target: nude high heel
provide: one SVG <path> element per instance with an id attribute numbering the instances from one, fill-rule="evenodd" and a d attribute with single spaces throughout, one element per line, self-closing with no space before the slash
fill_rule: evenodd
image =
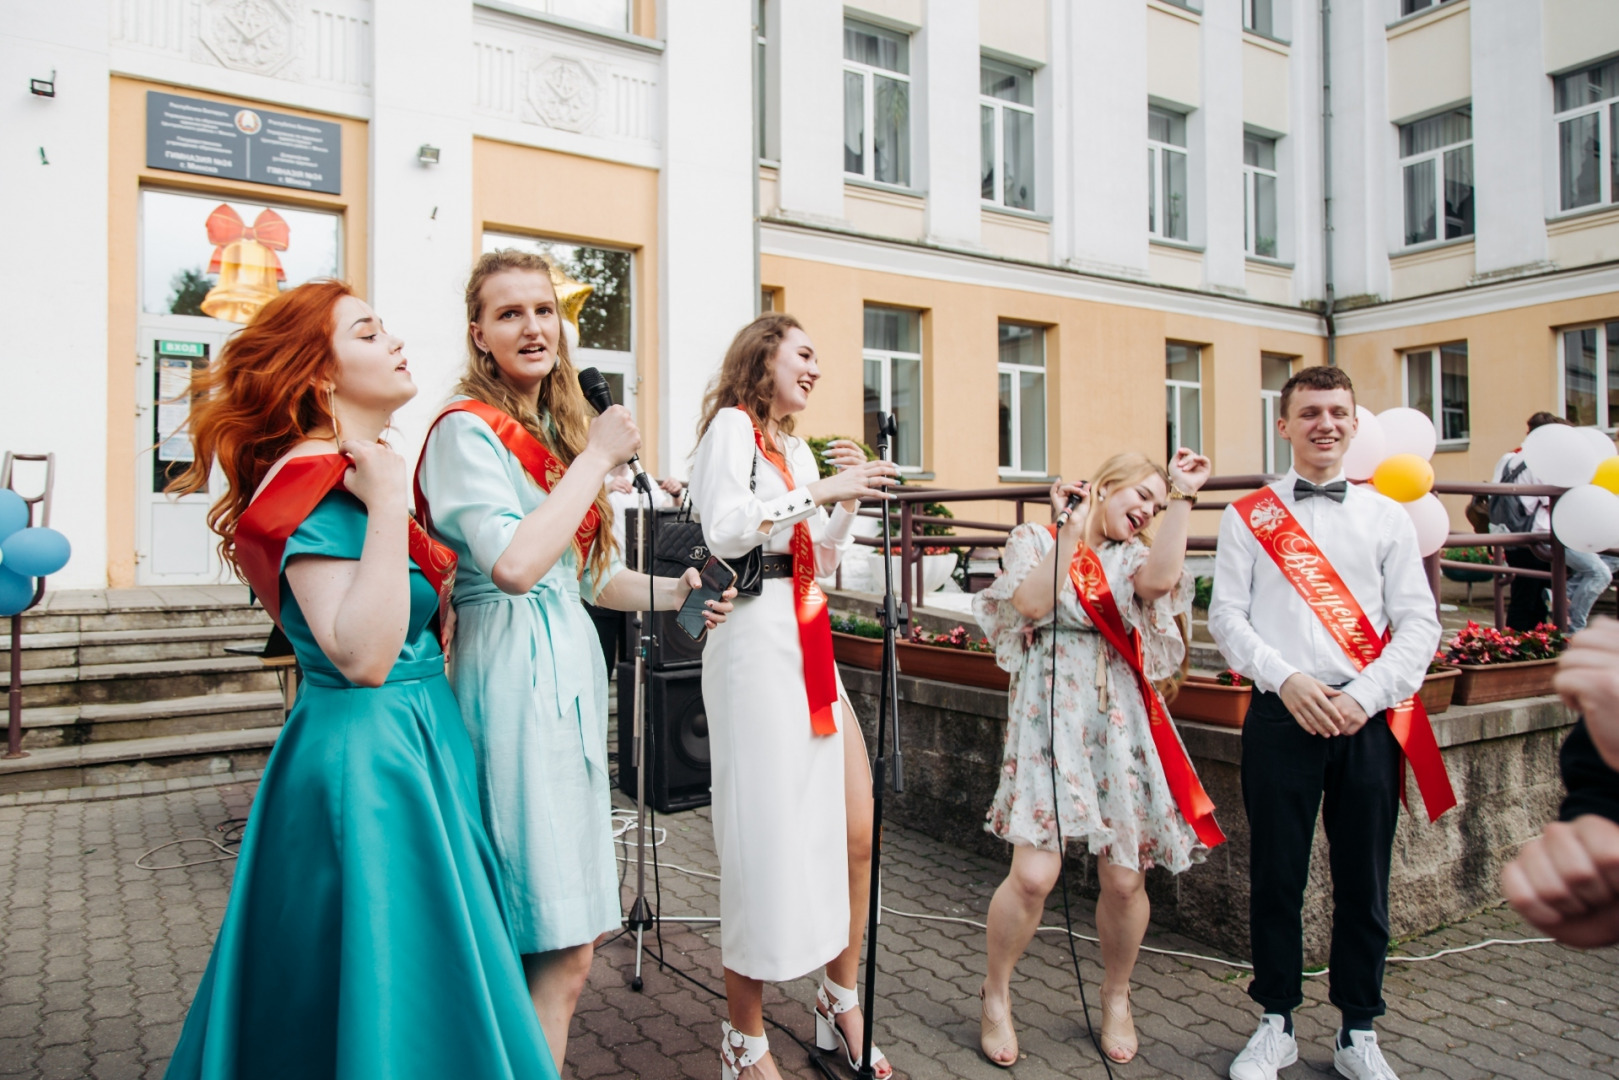
<path id="1" fill-rule="evenodd" d="M 987 1060 L 998 1068 L 1009 1068 L 1019 1060 L 1018 1041 L 1012 1025 L 1009 1005 L 1006 1015 L 997 1021 L 991 1021 L 987 1015 L 987 1000 L 982 986 L 980 990 L 981 1006 L 981 1030 L 980 1047 Z M 996 1056 L 1009 1047 L 1012 1051 L 1010 1060 L 1002 1061 Z"/>

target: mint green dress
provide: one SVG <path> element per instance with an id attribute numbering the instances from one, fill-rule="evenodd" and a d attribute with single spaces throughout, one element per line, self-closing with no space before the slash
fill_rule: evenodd
<path id="1" fill-rule="evenodd" d="M 572 546 L 526 594 L 510 595 L 495 585 L 489 576 L 521 521 L 547 498 L 484 420 L 462 411 L 440 418 L 426 440 L 418 475 L 433 533 L 459 556 L 453 599 L 457 620 L 450 677 L 474 748 L 486 825 L 498 856 L 519 951 L 530 955 L 585 944 L 623 924 L 615 847 L 612 837 L 607 744 L 607 673 L 595 629 L 580 599 L 595 600 L 601 586 L 623 567 L 616 557 L 600 582 L 588 571 L 582 575 Z"/>
<path id="2" fill-rule="evenodd" d="M 480 817 L 473 757 L 431 625 L 437 598 L 425 577 L 412 565 L 410 623 L 403 651 L 383 687 L 362 689 L 349 682 L 323 654 L 282 574 L 282 621 L 303 672 L 302 687 L 260 780 L 241 847 L 228 908 L 167 1073 L 169 1079 L 436 1080 L 451 1076 L 551 1080 L 558 1075 L 534 1013 L 498 885 L 498 867 Z M 364 506 L 344 491 L 329 493 L 289 539 L 281 565 L 297 554 L 359 559 L 367 526 Z"/>

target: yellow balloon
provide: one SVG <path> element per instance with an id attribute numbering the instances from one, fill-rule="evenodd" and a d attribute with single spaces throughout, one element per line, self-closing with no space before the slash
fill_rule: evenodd
<path id="1" fill-rule="evenodd" d="M 1378 465 L 1372 477 L 1373 486 L 1382 494 L 1401 503 L 1409 503 L 1420 499 L 1431 490 L 1434 480 L 1434 473 L 1430 463 L 1418 455 L 1407 453 L 1390 456 Z"/>
<path id="2" fill-rule="evenodd" d="M 1613 456 L 1606 459 L 1599 464 L 1595 472 L 1592 483 L 1619 495 L 1619 456 Z"/>

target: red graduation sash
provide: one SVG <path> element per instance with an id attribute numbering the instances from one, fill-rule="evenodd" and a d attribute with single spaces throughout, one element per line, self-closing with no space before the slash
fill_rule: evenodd
<path id="1" fill-rule="evenodd" d="M 472 398 L 450 402 L 435 418 L 423 440 L 424 456 L 427 436 L 441 419 L 454 412 L 468 412 L 485 421 L 508 451 L 515 457 L 542 491 L 550 493 L 568 467 L 541 442 L 511 416 L 493 405 Z M 579 574 L 583 576 L 589 554 L 598 537 L 602 516 L 593 504 L 587 511 L 575 534 L 579 558 Z M 426 527 L 431 528 L 430 510 L 420 484 L 421 458 L 419 458 L 413 480 L 417 511 Z"/>
<path id="2" fill-rule="evenodd" d="M 812 533 L 806 521 L 793 525 L 791 545 L 795 610 L 801 648 L 804 678 L 813 734 L 820 736 L 836 734 L 838 730 L 834 709 L 838 696 L 836 672 L 827 600 L 815 577 L 815 560 Z M 756 423 L 753 427 L 755 441 L 760 453 L 781 475 L 789 491 L 796 485 L 783 454 L 768 444 Z"/>
<path id="3" fill-rule="evenodd" d="M 343 476 L 353 463 L 342 454 L 323 454 L 290 458 L 239 518 L 234 537 L 236 566 L 275 623 L 280 626 L 280 572 L 286 544 L 295 531 L 328 493 L 342 486 Z M 441 614 L 453 584 L 456 556 L 449 548 L 432 540 L 413 518 L 408 525 L 408 554 L 439 595 Z"/>
<path id="4" fill-rule="evenodd" d="M 1360 672 L 1379 657 L 1392 632 L 1379 636 L 1348 586 L 1275 492 L 1268 485 L 1232 504 L 1264 550 Z M 1426 710 L 1419 698 L 1412 697 L 1386 710 L 1386 720 L 1413 771 L 1431 823 L 1457 804 Z M 1405 800 L 1404 774 L 1401 770 L 1401 796 Z"/>
<path id="5" fill-rule="evenodd" d="M 1203 788 L 1173 726 L 1173 722 L 1161 697 L 1146 676 L 1140 631 L 1126 628 L 1101 564 L 1094 551 L 1081 541 L 1069 565 L 1069 576 L 1081 604 L 1092 624 L 1130 668 L 1148 714 L 1150 730 L 1157 755 L 1178 809 L 1204 846 L 1213 848 L 1226 840 L 1213 815 L 1214 804 Z M 1056 525 L 1047 526 L 1056 540 Z"/>

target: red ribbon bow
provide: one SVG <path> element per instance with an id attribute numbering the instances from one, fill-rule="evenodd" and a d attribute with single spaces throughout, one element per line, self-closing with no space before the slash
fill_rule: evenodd
<path id="1" fill-rule="evenodd" d="M 220 274 L 224 246 L 238 241 L 251 240 L 272 251 L 271 260 L 275 266 L 278 280 L 286 281 L 286 274 L 274 252 L 288 250 L 290 239 L 290 228 L 285 220 L 272 209 L 266 208 L 259 213 L 251 227 L 246 225 L 238 213 L 227 204 L 222 203 L 211 212 L 206 223 L 208 239 L 215 247 L 208 269 L 209 274 Z"/>

